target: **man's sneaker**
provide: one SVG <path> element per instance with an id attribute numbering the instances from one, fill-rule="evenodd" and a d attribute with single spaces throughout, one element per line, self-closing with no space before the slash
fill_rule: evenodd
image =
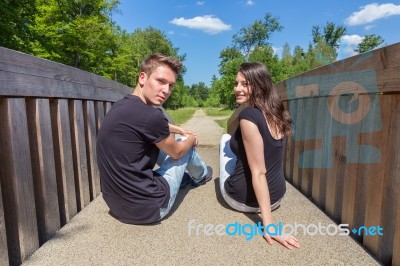
<path id="1" fill-rule="evenodd" d="M 180 186 L 181 187 L 178 189 L 182 190 L 180 189 L 185 189 L 188 185 L 192 183 L 192 179 L 189 173 L 185 172 L 182 179 Z"/>
<path id="2" fill-rule="evenodd" d="M 192 180 L 193 181 L 191 183 L 192 187 L 197 187 L 205 184 L 212 179 L 213 169 L 209 166 L 205 167 L 207 168 L 207 173 L 206 175 L 201 181 L 197 182 L 197 183 Z"/>

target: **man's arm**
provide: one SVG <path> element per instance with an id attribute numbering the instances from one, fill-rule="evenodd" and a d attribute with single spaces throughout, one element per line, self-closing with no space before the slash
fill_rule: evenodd
<path id="1" fill-rule="evenodd" d="M 170 135 L 159 142 L 155 144 L 158 148 L 174 159 L 178 159 L 185 155 L 191 147 L 199 145 L 198 144 L 197 136 L 190 134 L 184 135 L 188 138 L 186 140 L 179 142 L 176 141 L 173 135 L 170 134 Z"/>

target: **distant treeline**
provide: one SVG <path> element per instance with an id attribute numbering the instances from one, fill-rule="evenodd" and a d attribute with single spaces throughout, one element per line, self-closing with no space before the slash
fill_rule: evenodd
<path id="1" fill-rule="evenodd" d="M 119 0 L 2 0 L 0 4 L 0 46 L 23 52 L 82 69 L 114 80 L 132 87 L 135 85 L 141 61 L 147 56 L 155 52 L 178 57 L 184 62 L 186 55 L 179 53 L 179 48 L 174 46 L 163 32 L 153 27 L 138 29 L 129 34 L 113 21 L 112 17 L 118 10 Z M 186 86 L 183 77 L 179 78 L 172 95 L 165 105 L 166 108 L 174 109 L 182 107 L 191 107 L 204 106 L 234 108 L 233 83 L 239 65 L 246 61 L 260 61 L 267 65 L 275 83 L 313 68 L 336 61 L 340 41 L 346 32 L 346 28 L 329 22 L 321 30 L 319 26 L 314 26 L 311 30 L 313 38 L 306 50 L 297 45 L 292 51 L 288 44 L 284 46 L 281 56 L 277 55 L 268 41 L 272 33 L 284 30 L 277 18 L 268 13 L 262 19 L 258 19 L 250 25 L 242 28 L 232 38 L 232 44 L 220 52 L 219 77 L 213 76 L 210 89 L 205 85 L 206 81 Z M 384 41 L 378 34 L 365 35 L 355 51 L 362 53 L 380 46 Z"/>

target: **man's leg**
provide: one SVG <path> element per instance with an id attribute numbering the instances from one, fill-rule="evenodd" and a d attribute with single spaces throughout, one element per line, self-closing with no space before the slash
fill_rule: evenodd
<path id="1" fill-rule="evenodd" d="M 161 219 L 167 215 L 170 211 L 174 203 L 181 184 L 184 173 L 188 162 L 191 155 L 191 149 L 189 152 L 179 159 L 175 160 L 169 156 L 166 156 L 166 158 L 159 168 L 155 172 L 164 177 L 167 181 L 169 185 L 170 189 L 170 197 L 168 205 L 166 208 L 161 208 L 160 213 Z"/>
<path id="2" fill-rule="evenodd" d="M 208 168 L 198 153 L 195 148 L 190 149 L 192 150 L 191 155 L 186 168 L 192 179 L 195 184 L 204 181 L 204 178 L 212 173 L 207 172 L 212 170 Z"/>
<path id="3" fill-rule="evenodd" d="M 176 198 L 176 196 L 180 188 L 181 182 L 186 169 L 187 169 L 191 176 L 197 180 L 201 180 L 207 172 L 207 168 L 195 149 L 191 148 L 184 156 L 178 159 L 174 160 L 169 156 L 165 156 L 165 160 L 162 162 L 159 160 L 164 156 L 159 156 L 158 162 L 161 166 L 155 172 L 164 177 L 167 181 L 169 185 L 170 189 L 170 197 L 168 205 L 166 208 L 160 208 L 160 214 L 161 218 L 165 217 L 170 211 Z M 176 141 L 184 141 L 186 138 L 180 138 Z"/>

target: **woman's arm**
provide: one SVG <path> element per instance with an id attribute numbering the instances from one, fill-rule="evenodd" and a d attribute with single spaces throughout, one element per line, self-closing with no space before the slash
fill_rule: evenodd
<path id="1" fill-rule="evenodd" d="M 256 124 L 244 119 L 240 119 L 240 126 L 247 159 L 251 171 L 252 177 L 253 188 L 261 211 L 261 215 L 263 226 L 267 226 L 273 222 L 270 203 L 270 195 L 266 178 L 266 174 L 267 172 L 265 163 L 263 139 Z M 292 250 L 292 247 L 299 247 L 297 239 L 292 236 L 288 236 L 284 238 L 280 236 L 271 236 L 265 233 L 264 237 L 269 244 L 272 244 L 272 238 L 287 248 Z"/>

